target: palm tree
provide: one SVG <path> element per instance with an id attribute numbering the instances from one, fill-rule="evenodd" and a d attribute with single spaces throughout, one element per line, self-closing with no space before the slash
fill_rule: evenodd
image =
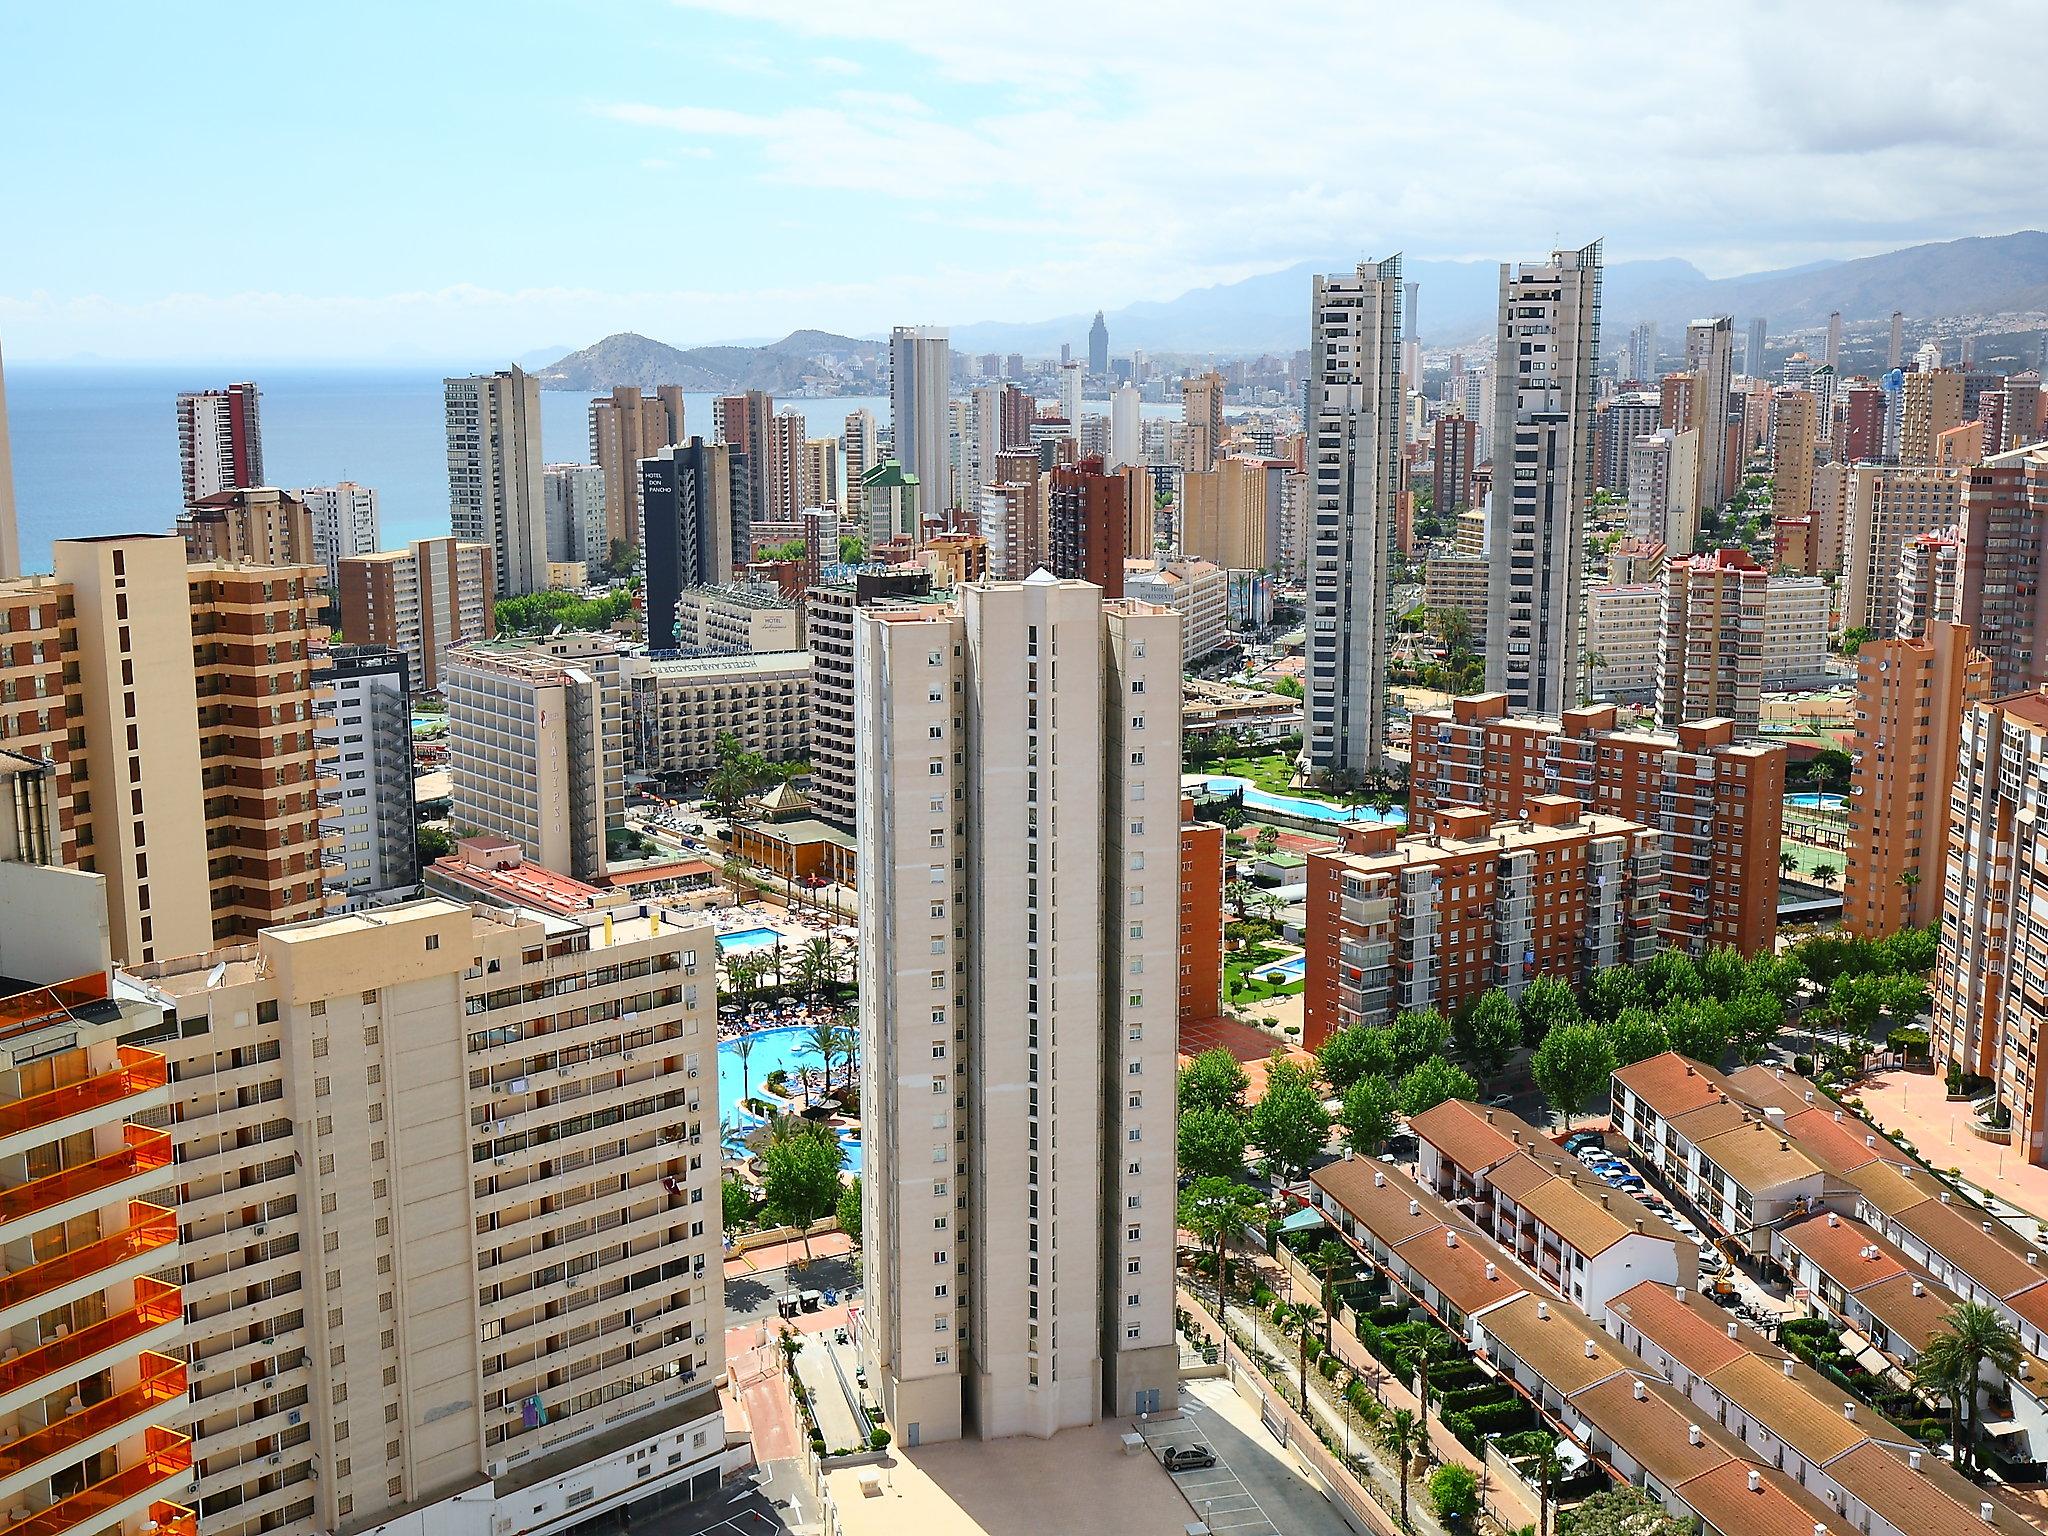
<path id="1" fill-rule="evenodd" d="M 1553 1438 L 1537 1457 L 1536 1473 L 1539 1497 L 1539 1517 L 1537 1536 L 1549 1536 L 1554 1518 L 1555 1484 L 1563 1469 L 1558 1454 L 1559 1442 Z"/>
<path id="2" fill-rule="evenodd" d="M 1917 871 L 1909 869 L 1901 873 L 1897 878 L 1897 884 L 1905 892 L 1907 900 L 1911 901 L 1918 886 L 1921 882 L 1921 877 Z"/>
<path id="3" fill-rule="evenodd" d="M 1296 1302 L 1288 1306 L 1283 1314 L 1282 1333 L 1291 1332 L 1297 1335 L 1299 1386 L 1302 1411 L 1305 1418 L 1311 1414 L 1306 1377 L 1307 1348 L 1313 1331 L 1325 1318 L 1322 1309 L 1312 1302 Z"/>
<path id="4" fill-rule="evenodd" d="M 1321 1300 L 1325 1313 L 1325 1346 L 1329 1348 L 1331 1322 L 1337 1307 L 1335 1277 L 1337 1270 L 1355 1268 L 1359 1258 L 1350 1246 L 1337 1238 L 1331 1237 L 1324 1240 L 1309 1257 L 1309 1266 L 1321 1274 Z"/>
<path id="5" fill-rule="evenodd" d="M 741 1034 L 736 1043 L 736 1053 L 742 1065 L 743 1086 L 742 1101 L 750 1097 L 750 1056 L 757 1042 L 753 1036 Z"/>
<path id="6" fill-rule="evenodd" d="M 1231 904 L 1236 916 L 1241 919 L 1245 917 L 1247 904 L 1254 898 L 1256 890 L 1249 882 L 1241 880 L 1232 880 L 1226 883 L 1224 895 Z"/>
<path id="7" fill-rule="evenodd" d="M 1399 1482 L 1400 1500 L 1400 1522 L 1404 1529 L 1409 1528 L 1408 1487 L 1412 1467 L 1427 1452 L 1427 1429 L 1412 1409 L 1401 1408 L 1384 1415 L 1374 1429 L 1373 1437 L 1375 1446 L 1386 1459 L 1395 1465 Z"/>
<path id="8" fill-rule="evenodd" d="M 833 1018 L 826 1016 L 814 1020 L 798 1041 L 796 1048 L 798 1054 L 820 1058 L 823 1075 L 823 1094 L 829 1096 L 831 1089 L 831 1064 L 841 1056 L 844 1031 Z"/>
<path id="9" fill-rule="evenodd" d="M 1815 866 L 1811 873 L 1814 880 L 1824 887 L 1832 887 L 1839 877 L 1839 870 L 1833 864 L 1821 863 Z"/>
<path id="10" fill-rule="evenodd" d="M 1421 1336 L 1416 1353 L 1419 1380 L 1417 1393 L 1419 1416 L 1424 1430 L 1426 1442 L 1429 1405 L 1428 1386 L 1429 1371 L 1434 1362 L 1448 1358 L 1455 1353 L 1455 1343 L 1449 1336 L 1439 1331 L 1433 1331 Z"/>
<path id="11" fill-rule="evenodd" d="M 1788 851 L 1781 851 L 1779 862 L 1782 874 L 1786 876 L 1792 875 L 1798 867 L 1798 861 L 1796 856 Z"/>
<path id="12" fill-rule="evenodd" d="M 2008 1377 L 2017 1375 L 2023 1356 L 2019 1335 L 1994 1308 L 1978 1302 L 1959 1301 L 1949 1309 L 1938 1332 L 1921 1351 L 1915 1363 L 1916 1378 L 1949 1400 L 1951 1440 L 1957 1465 L 1975 1461 L 1976 1427 L 1973 1412 L 1968 1447 L 1963 1441 L 1965 1404 L 1974 1409 L 1980 1377 L 1986 1364 Z"/>
<path id="13" fill-rule="evenodd" d="M 859 1037 L 857 1029 L 835 1024 L 834 1037 L 838 1046 L 838 1054 L 846 1069 L 845 1086 L 850 1089 L 854 1081 L 859 1047 Z"/>

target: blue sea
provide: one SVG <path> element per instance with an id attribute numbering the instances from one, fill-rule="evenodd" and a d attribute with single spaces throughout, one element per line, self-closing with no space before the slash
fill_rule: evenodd
<path id="1" fill-rule="evenodd" d="M 253 378 L 260 388 L 266 479 L 289 489 L 352 480 L 378 491 L 383 546 L 449 533 L 441 369 L 263 368 L 241 373 L 207 367 L 65 366 L 9 363 L 5 378 L 25 571 L 50 569 L 49 543 L 57 538 L 172 530 L 179 510 L 180 481 L 174 404 L 177 393 Z M 588 461 L 588 393 L 542 391 L 542 448 L 547 461 Z M 890 413 L 886 397 L 777 400 L 805 413 L 808 437 L 839 436 L 847 414 L 864 405 L 885 426 Z M 686 429 L 712 436 L 711 394 L 686 395 Z M 1178 404 L 1147 403 L 1144 415 L 1178 414 Z M 1107 400 L 1089 403 L 1106 414 Z"/>
<path id="2" fill-rule="evenodd" d="M 242 374 L 200 368 L 56 366 L 8 363 L 6 381 L 24 570 L 48 570 L 52 539 L 117 533 L 171 531 L 179 512 L 180 481 L 174 401 L 180 390 L 218 387 L 251 376 L 260 386 L 266 478 L 282 487 L 314 486 L 348 478 L 378 491 L 384 547 L 449 532 L 441 370 L 261 369 Z M 548 461 L 588 461 L 588 394 L 542 391 L 542 448 Z M 777 401 L 805 412 L 808 436 L 839 436 L 846 414 L 863 405 L 886 425 L 888 400 L 866 397 Z M 711 394 L 689 394 L 685 408 L 687 430 L 712 436 Z"/>

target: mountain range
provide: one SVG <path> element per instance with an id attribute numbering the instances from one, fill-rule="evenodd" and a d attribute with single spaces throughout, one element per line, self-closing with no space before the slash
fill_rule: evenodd
<path id="1" fill-rule="evenodd" d="M 1919 245 L 1877 255 L 1715 279 L 1679 258 L 1619 261 L 1604 267 L 1602 334 L 1611 347 L 1637 322 L 1655 321 L 1669 338 L 1703 315 L 1731 313 L 1740 325 L 1761 314 L 1774 336 L 1821 325 L 1838 309 L 1848 323 L 1883 321 L 1897 308 L 1911 320 L 2048 312 L 2048 232 L 2025 231 Z M 680 384 L 689 390 L 857 393 L 886 387 L 885 342 L 801 329 L 763 346 L 719 345 L 679 349 L 630 332 L 612 335 L 537 370 L 545 388 L 599 392 L 620 384 Z M 1357 258 L 1334 257 L 1106 312 L 1112 353 L 1224 354 L 1289 353 L 1306 345 L 1311 275 L 1355 267 Z M 1416 260 L 1404 263 L 1404 276 L 1419 284 L 1416 333 L 1428 345 L 1490 342 L 1496 322 L 1498 262 Z M 1077 313 L 1034 322 L 979 322 L 951 327 L 957 351 L 1048 356 L 1065 342 L 1082 354 L 1092 315 Z"/>

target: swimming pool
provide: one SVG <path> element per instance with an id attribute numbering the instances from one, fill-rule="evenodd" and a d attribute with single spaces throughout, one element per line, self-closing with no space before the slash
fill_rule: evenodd
<path id="1" fill-rule="evenodd" d="M 1265 810 L 1312 820 L 1330 822 L 1373 822 L 1406 823 L 1406 809 L 1397 805 L 1389 808 L 1384 818 L 1371 806 L 1346 807 L 1315 800 L 1269 793 L 1238 776 L 1221 775 L 1208 777 L 1204 783 L 1208 793 L 1225 796 L 1241 792 L 1244 806 L 1256 810 Z"/>
<path id="2" fill-rule="evenodd" d="M 723 1040 L 718 1047 L 720 1115 L 744 1131 L 760 1123 L 761 1118 L 741 1108 L 741 1100 L 749 1093 L 759 1095 L 765 1078 L 777 1068 L 792 1074 L 820 1065 L 818 1057 L 802 1053 L 798 1048 L 811 1032 L 800 1025 L 757 1031 L 745 1037 L 752 1042 L 743 1071 L 738 1040 Z M 863 1168 L 862 1142 L 855 1132 L 841 1130 L 838 1136 L 846 1154 L 845 1170 L 858 1174 Z M 743 1155 L 745 1150 L 737 1134 L 724 1138 L 725 1151 Z M 834 1058 L 833 1071 L 835 1082 L 842 1078 L 846 1068 L 843 1058 Z"/>
<path id="3" fill-rule="evenodd" d="M 1789 794 L 1785 797 L 1785 804 L 1811 810 L 1837 812 L 1846 809 L 1846 797 L 1841 794 L 1809 791 Z"/>
<path id="4" fill-rule="evenodd" d="M 781 941 L 784 935 L 772 927 L 757 927 L 750 929 L 719 934 L 716 941 L 722 953 L 771 947 Z"/>
<path id="5" fill-rule="evenodd" d="M 1257 967 L 1254 974 L 1283 984 L 1305 979 L 1305 955 L 1295 955 L 1283 961 Z"/>

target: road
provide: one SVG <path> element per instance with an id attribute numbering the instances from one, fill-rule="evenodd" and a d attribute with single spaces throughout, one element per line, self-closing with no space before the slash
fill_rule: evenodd
<path id="1" fill-rule="evenodd" d="M 1217 1467 L 1171 1474 L 1198 1517 L 1222 1536 L 1351 1536 L 1350 1526 L 1313 1480 L 1261 1425 L 1256 1414 L 1226 1380 L 1212 1379 L 1182 1383 L 1182 1418 L 1150 1422 L 1140 1429 L 1156 1454 L 1171 1445 L 1206 1444 L 1218 1457 Z"/>

